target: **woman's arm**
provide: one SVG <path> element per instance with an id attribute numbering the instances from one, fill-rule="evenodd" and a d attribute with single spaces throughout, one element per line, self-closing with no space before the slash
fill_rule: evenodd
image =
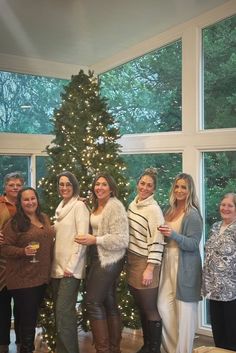
<path id="1" fill-rule="evenodd" d="M 4 240 L 1 246 L 1 254 L 6 257 L 20 257 L 28 255 L 32 255 L 32 253 L 29 248 L 29 246 L 23 248 L 16 246 L 17 242 L 17 234 L 13 229 L 11 223 L 11 221 L 9 221 L 4 228 L 3 231 Z"/>
<path id="2" fill-rule="evenodd" d="M 111 251 L 114 250 L 114 251 L 127 248 L 128 247 L 129 237 L 128 219 L 126 211 L 122 203 L 118 200 L 112 200 L 108 205 L 102 216 L 102 220 L 96 241 L 97 245 Z"/>
<path id="3" fill-rule="evenodd" d="M 183 232 L 185 234 L 180 234 L 174 231 L 171 232 L 170 238 L 175 240 L 178 244 L 181 249 L 187 251 L 194 251 L 198 249 L 199 248 L 199 244 L 202 236 L 203 226 L 202 218 L 200 216 L 197 211 L 193 212 L 192 212 L 188 215 L 186 217 L 184 221 Z"/>

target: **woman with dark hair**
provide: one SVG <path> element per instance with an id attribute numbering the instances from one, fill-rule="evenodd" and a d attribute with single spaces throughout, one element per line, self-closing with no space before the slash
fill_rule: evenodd
<path id="1" fill-rule="evenodd" d="M 55 212 L 55 222 L 54 227 L 56 232 L 56 236 L 52 269 L 52 283 L 54 304 L 56 323 L 56 347 L 57 353 L 79 353 L 77 326 L 76 305 L 80 284 L 80 280 L 84 278 L 85 274 L 86 251 L 86 247 L 75 243 L 75 235 L 87 233 L 89 228 L 89 211 L 83 202 L 79 200 L 79 184 L 75 175 L 68 171 L 59 174 L 57 180 L 58 191 L 62 199 Z"/>
<path id="2" fill-rule="evenodd" d="M 169 207 L 165 215 L 165 224 L 159 227 L 160 232 L 165 236 L 167 243 L 164 254 L 163 263 L 158 300 L 158 308 L 162 318 L 163 326 L 163 336 L 162 343 L 164 352 L 171 353 L 192 353 L 193 343 L 196 327 L 198 302 L 201 298 L 201 260 L 199 246 L 202 234 L 203 224 L 193 179 L 190 174 L 182 173 L 176 176 L 171 188 L 169 202 Z"/>
<path id="3" fill-rule="evenodd" d="M 10 332 L 12 321 L 12 309 L 11 305 L 12 297 L 6 286 L 6 262 L 5 258 L 1 254 L 1 248 L 0 250 L 0 313 L 1 311 L 0 320 L 0 353 L 8 353 L 8 346 L 10 342 Z M 13 172 L 5 175 L 3 184 L 4 192 L 2 196 L 0 196 L 0 245 L 3 241 L 3 236 L 1 232 L 2 229 L 9 219 L 15 214 L 16 210 L 16 204 L 18 192 L 21 190 L 24 184 L 24 180 L 20 172 Z M 14 304 L 13 310 L 14 316 L 14 327 L 16 339 L 17 349 L 19 353 L 20 338 L 19 331 L 19 322 L 17 312 Z"/>
<path id="4" fill-rule="evenodd" d="M 161 209 L 158 204 L 154 199 L 154 194 L 157 182 L 156 179 L 157 172 L 155 168 L 147 168 L 139 178 L 137 184 L 137 195 L 128 207 L 129 231 L 130 241 L 129 239 L 127 274 L 130 291 L 133 296 L 139 310 L 143 334 L 144 344 L 138 353 L 160 353 L 162 325 L 161 319 L 157 307 L 157 300 L 159 281 L 159 277 L 164 247 L 164 238 L 157 228 L 163 223 L 164 219 Z"/>
<path id="5" fill-rule="evenodd" d="M 95 178 L 92 185 L 93 207 L 90 219 L 93 234 L 81 234 L 76 239 L 77 243 L 90 246 L 91 256 L 91 263 L 86 284 L 86 307 L 95 344 L 96 351 L 99 353 L 120 353 L 121 329 L 121 320 L 116 298 L 116 283 L 123 266 L 125 252 L 128 245 L 128 221 L 125 209 L 121 202 L 117 198 L 117 187 L 115 182 L 111 176 L 106 173 L 100 173 Z"/>
<path id="6" fill-rule="evenodd" d="M 213 335 L 215 346 L 229 350 L 236 351 L 236 326 L 235 322 L 236 314 L 236 230 L 236 193 L 227 193 L 221 198 L 219 208 L 221 220 L 213 224 L 207 241 L 205 245 L 205 257 L 203 271 L 203 280 L 202 291 L 204 296 L 209 299 L 210 315 Z"/>
<path id="7" fill-rule="evenodd" d="M 20 342 L 20 353 L 32 353 L 34 350 L 34 341 L 37 318 L 39 307 L 43 298 L 47 283 L 49 283 L 51 267 L 54 232 L 51 227 L 49 219 L 45 214 L 41 213 L 37 191 L 30 187 L 26 187 L 18 192 L 17 201 L 16 205 L 17 209 L 16 213 L 3 229 L 4 239 L 2 246 L 2 253 L 6 258 L 6 284 L 14 299 L 19 318 Z"/>

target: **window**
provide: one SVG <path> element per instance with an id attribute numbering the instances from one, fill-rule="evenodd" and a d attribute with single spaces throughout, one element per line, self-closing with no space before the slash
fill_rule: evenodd
<path id="1" fill-rule="evenodd" d="M 226 19 L 204 29 L 202 34 L 203 38 L 204 81 L 204 128 L 208 129 L 229 128 L 236 127 L 236 96 L 235 92 L 236 82 L 236 15 Z"/>
<path id="2" fill-rule="evenodd" d="M 127 164 L 127 173 L 129 178 L 130 186 L 130 194 L 128 200 L 129 204 L 134 198 L 136 194 L 136 186 L 138 179 L 140 175 L 146 168 L 153 167 L 157 168 L 158 173 L 157 176 L 157 182 L 156 199 L 163 210 L 168 204 L 169 189 L 176 174 L 180 173 L 182 170 L 182 155 L 177 153 L 163 154 L 147 154 L 125 155 L 122 156 Z"/>
<path id="3" fill-rule="evenodd" d="M 182 73 L 181 66 L 182 45 L 180 40 L 155 51 L 144 55 L 99 76 L 100 80 L 100 84 L 101 94 L 108 99 L 109 112 L 114 116 L 120 128 L 121 134 L 127 134 L 148 132 L 173 131 L 178 131 L 182 129 L 181 118 L 181 77 Z"/>
<path id="4" fill-rule="evenodd" d="M 63 90 L 63 86 L 68 82 L 67 80 L 13 73 L 0 71 L 0 131 L 3 132 L 22 133 L 35 134 L 48 134 L 52 133 L 52 122 L 50 119 L 54 109 L 59 105 L 60 99 L 60 94 Z"/>
<path id="5" fill-rule="evenodd" d="M 2 181 L 0 185 L 0 194 L 4 193 L 3 192 L 3 180 L 5 175 L 12 172 L 20 172 L 23 176 L 25 180 L 25 185 L 29 185 L 30 181 L 29 173 L 30 167 L 30 158 L 26 156 L 12 156 L 0 155 L 0 180 Z"/>
<path id="6" fill-rule="evenodd" d="M 204 200 L 205 210 L 204 214 L 205 222 L 205 231 L 204 244 L 208 237 L 209 230 L 215 221 L 220 220 L 218 211 L 219 209 L 219 203 L 221 198 L 225 193 L 230 192 L 236 192 L 236 182 L 235 178 L 236 172 L 236 151 L 221 151 L 219 152 L 207 152 L 203 153 L 203 167 L 205 184 L 204 185 Z M 204 299 L 204 313 L 205 311 L 204 320 L 204 325 L 210 325 L 209 306 L 209 301 Z"/>

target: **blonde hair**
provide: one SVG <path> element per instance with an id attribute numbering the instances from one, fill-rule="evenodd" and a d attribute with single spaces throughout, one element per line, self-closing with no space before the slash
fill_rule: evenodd
<path id="1" fill-rule="evenodd" d="M 198 198 L 196 194 L 196 191 L 194 182 L 192 176 L 186 173 L 181 173 L 176 176 L 174 180 L 170 191 L 169 202 L 169 207 L 166 213 L 166 217 L 167 215 L 169 219 L 170 218 L 174 215 L 177 208 L 177 200 L 175 196 L 174 190 L 175 190 L 176 183 L 181 179 L 185 180 L 187 185 L 188 190 L 188 194 L 186 199 L 185 202 L 185 212 L 188 212 L 190 208 L 194 208 L 198 210 L 198 211 L 200 215 L 200 208 Z"/>

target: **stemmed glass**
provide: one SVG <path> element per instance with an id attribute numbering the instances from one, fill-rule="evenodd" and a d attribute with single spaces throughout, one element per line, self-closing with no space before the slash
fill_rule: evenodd
<path id="1" fill-rule="evenodd" d="M 37 250 L 39 249 L 40 245 L 41 244 L 37 241 L 32 241 L 28 244 L 30 245 L 32 249 Z M 32 260 L 29 261 L 32 263 L 36 263 L 40 261 L 36 259 L 36 254 L 33 254 L 35 255 L 31 255 L 33 256 Z"/>

